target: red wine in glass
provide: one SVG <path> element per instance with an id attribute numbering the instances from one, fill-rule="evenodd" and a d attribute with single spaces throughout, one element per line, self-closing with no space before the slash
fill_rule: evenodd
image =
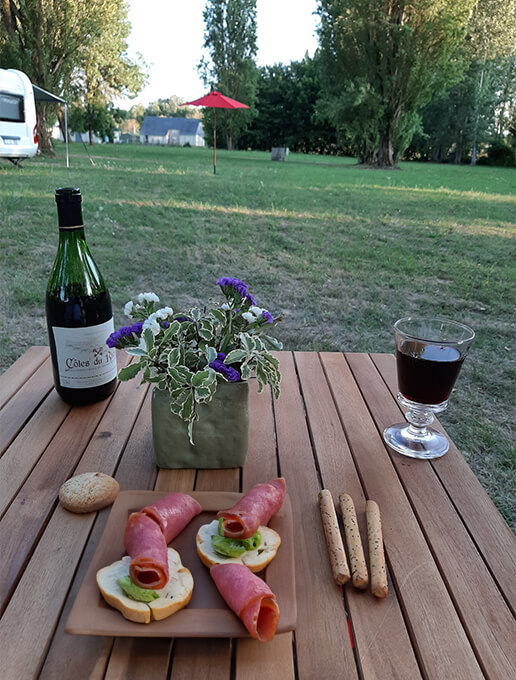
<path id="1" fill-rule="evenodd" d="M 425 344 L 412 341 L 405 341 L 396 352 L 398 383 L 399 390 L 403 396 L 411 401 L 426 404 L 440 404 L 448 399 L 464 361 L 464 357 L 455 347 Z"/>

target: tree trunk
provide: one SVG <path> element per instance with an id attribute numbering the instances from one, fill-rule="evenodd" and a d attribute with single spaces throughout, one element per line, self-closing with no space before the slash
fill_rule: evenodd
<path id="1" fill-rule="evenodd" d="M 93 145 L 93 132 L 91 128 L 91 127 L 88 128 L 89 144 L 90 146 Z"/>
<path id="2" fill-rule="evenodd" d="M 58 109 L 57 116 L 60 129 L 63 139 L 64 142 L 66 142 L 66 134 L 64 116 L 62 109 Z"/>
<path id="3" fill-rule="evenodd" d="M 454 162 L 456 164 L 461 164 L 462 156 L 463 138 L 463 134 L 460 130 L 455 147 Z"/>
<path id="4" fill-rule="evenodd" d="M 55 156 L 55 152 L 53 146 L 51 137 L 48 132 L 47 125 L 47 105 L 44 103 L 38 102 L 37 107 L 37 130 L 39 150 L 40 152 L 51 156 Z"/>
<path id="5" fill-rule="evenodd" d="M 479 87 L 477 95 L 476 110 L 474 127 L 473 134 L 472 150 L 471 159 L 471 165 L 475 167 L 478 153 L 478 131 L 480 115 L 480 111 L 479 108 L 482 95 L 484 76 L 486 63 L 487 53 L 486 51 L 484 54 L 482 69 L 481 68 Z"/>
<path id="6" fill-rule="evenodd" d="M 233 146 L 232 135 L 231 130 L 228 130 L 226 134 L 226 145 L 228 150 L 233 150 Z"/>
<path id="7" fill-rule="evenodd" d="M 389 168 L 395 167 L 392 137 L 392 124 L 389 123 L 385 132 L 381 135 L 379 143 L 376 166 L 380 168 L 390 167 Z"/>

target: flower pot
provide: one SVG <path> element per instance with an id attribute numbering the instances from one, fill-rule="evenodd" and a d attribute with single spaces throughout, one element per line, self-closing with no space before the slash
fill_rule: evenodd
<path id="1" fill-rule="evenodd" d="M 249 387 L 247 382 L 219 384 L 211 403 L 198 405 L 199 419 L 194 423 L 193 430 L 194 446 L 189 442 L 187 423 L 170 411 L 168 391 L 153 389 L 151 406 L 153 441 L 156 463 L 161 468 L 230 468 L 243 466 L 247 454 L 249 421 L 248 406 Z"/>

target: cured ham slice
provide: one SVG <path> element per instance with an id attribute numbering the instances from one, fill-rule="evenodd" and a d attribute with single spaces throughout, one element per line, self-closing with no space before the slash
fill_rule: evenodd
<path id="1" fill-rule="evenodd" d="M 275 635 L 279 619 L 279 608 L 275 596 L 266 583 L 242 564 L 230 563 L 232 564 L 218 564 L 211 567 L 210 573 L 221 595 L 230 609 L 239 617 L 252 637 L 261 641 L 270 641 Z"/>
<path id="2" fill-rule="evenodd" d="M 141 512 L 131 513 L 127 523 L 124 536 L 124 546 L 131 559 L 129 571 L 131 579 L 138 586 L 149 589 L 159 589 L 164 587 L 169 579 L 169 572 L 166 540 L 160 527 L 153 519 Z"/>
<path id="3" fill-rule="evenodd" d="M 171 493 L 148 506 L 142 508 L 141 512 L 153 519 L 160 526 L 167 544 L 171 542 L 186 526 L 192 519 L 202 511 L 202 506 L 190 495 L 183 493 Z"/>
<path id="4" fill-rule="evenodd" d="M 285 478 L 278 478 L 265 483 L 258 484 L 252 487 L 232 508 L 218 512 L 217 517 L 224 519 L 223 526 L 223 532 L 226 537 L 240 539 L 249 538 L 255 534 L 261 524 L 266 526 L 272 516 L 278 512 L 282 505 L 286 492 Z"/>

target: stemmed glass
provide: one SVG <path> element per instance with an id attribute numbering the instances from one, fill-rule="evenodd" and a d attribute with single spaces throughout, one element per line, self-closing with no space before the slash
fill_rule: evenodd
<path id="1" fill-rule="evenodd" d="M 399 391 L 397 397 L 400 404 L 408 410 L 406 414 L 407 422 L 393 425 L 385 429 L 383 435 L 386 442 L 394 450 L 409 457 L 421 459 L 433 459 L 443 455 L 449 450 L 449 441 L 444 435 L 429 426 L 434 419 L 434 413 L 442 412 L 447 408 L 449 396 L 462 366 L 465 357 L 475 336 L 474 332 L 464 324 L 439 318 L 428 318 L 406 317 L 395 322 L 396 361 Z"/>

